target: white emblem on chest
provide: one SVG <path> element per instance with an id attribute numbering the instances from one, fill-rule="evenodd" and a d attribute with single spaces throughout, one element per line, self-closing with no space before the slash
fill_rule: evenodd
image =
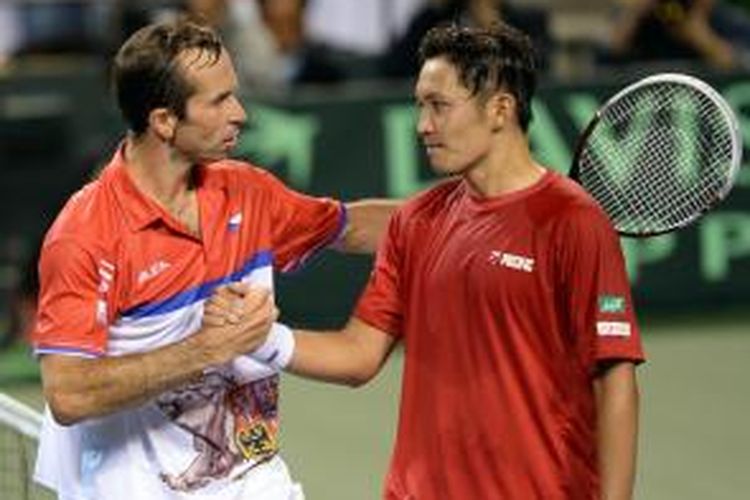
<path id="1" fill-rule="evenodd" d="M 228 228 L 230 232 L 236 232 L 239 228 L 241 224 L 243 217 L 241 212 L 233 214 L 230 218 L 228 222 Z"/>
<path id="2" fill-rule="evenodd" d="M 139 285 L 155 277 L 162 272 L 172 266 L 167 262 L 162 260 L 158 260 L 146 269 L 142 271 L 138 274 L 137 281 Z"/>
<path id="3" fill-rule="evenodd" d="M 531 258 L 496 250 L 492 250 L 488 259 L 490 264 L 530 273 L 533 271 L 535 260 Z"/>

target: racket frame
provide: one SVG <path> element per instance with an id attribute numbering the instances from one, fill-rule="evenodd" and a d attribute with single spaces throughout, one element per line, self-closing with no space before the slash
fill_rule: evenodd
<path id="1" fill-rule="evenodd" d="M 570 178 L 583 186 L 580 181 L 579 161 L 588 139 L 606 111 L 625 96 L 642 87 L 666 82 L 671 83 L 678 83 L 696 89 L 708 98 L 720 111 L 730 129 L 732 152 L 728 178 L 717 195 L 700 210 L 680 223 L 662 230 L 646 232 L 635 232 L 622 230 L 615 228 L 621 236 L 637 238 L 643 238 L 655 236 L 675 231 L 688 226 L 696 221 L 722 201 L 729 193 L 736 182 L 742 162 L 742 156 L 743 148 L 739 126 L 736 116 L 727 102 L 713 87 L 698 78 L 682 73 L 660 73 L 640 79 L 620 90 L 601 105 L 578 138 L 576 142 L 572 164 L 568 174 Z"/>

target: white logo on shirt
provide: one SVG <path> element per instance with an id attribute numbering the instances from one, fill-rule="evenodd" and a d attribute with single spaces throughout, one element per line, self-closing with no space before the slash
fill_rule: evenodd
<path id="1" fill-rule="evenodd" d="M 139 285 L 153 278 L 165 270 L 172 266 L 167 262 L 162 260 L 158 260 L 146 269 L 142 271 L 138 274 L 137 282 Z"/>
<path id="2" fill-rule="evenodd" d="M 103 259 L 100 259 L 97 271 L 100 279 L 98 289 L 100 296 L 96 303 L 96 322 L 102 325 L 106 325 L 108 315 L 107 302 L 104 298 L 110 289 L 111 283 L 114 278 L 116 268 L 113 264 Z"/>
<path id="3" fill-rule="evenodd" d="M 104 294 L 108 292 L 110 287 L 110 283 L 113 279 L 115 271 L 115 266 L 109 262 L 102 259 L 99 261 L 98 274 L 100 278 L 98 289 L 99 293 Z"/>
<path id="4" fill-rule="evenodd" d="M 506 267 L 512 269 L 532 273 L 535 261 L 535 259 L 517 255 L 506 252 L 495 250 L 491 250 L 488 260 L 491 264 Z"/>
<path id="5" fill-rule="evenodd" d="M 107 303 L 105 300 L 99 299 L 96 303 L 96 322 L 101 325 L 107 325 L 108 312 Z"/>
<path id="6" fill-rule="evenodd" d="M 625 322 L 607 322 L 601 321 L 596 323 L 597 335 L 602 336 L 629 337 L 631 334 L 631 327 L 629 323 Z"/>
<path id="7" fill-rule="evenodd" d="M 243 216 L 241 212 L 239 212 L 234 214 L 229 218 L 228 225 L 229 230 L 233 232 L 238 230 L 239 227 L 242 221 Z"/>

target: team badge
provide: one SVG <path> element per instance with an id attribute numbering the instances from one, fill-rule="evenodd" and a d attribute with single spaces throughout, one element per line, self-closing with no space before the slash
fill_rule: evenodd
<path id="1" fill-rule="evenodd" d="M 626 304 L 625 298 L 621 296 L 613 295 L 601 295 L 598 300 L 599 308 L 600 313 L 621 313 L 625 312 Z"/>

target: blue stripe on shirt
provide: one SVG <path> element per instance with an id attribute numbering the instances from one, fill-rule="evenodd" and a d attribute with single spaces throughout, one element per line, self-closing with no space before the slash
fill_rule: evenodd
<path id="1" fill-rule="evenodd" d="M 210 281 L 179 293 L 165 300 L 143 304 L 123 312 L 122 317 L 128 320 L 136 319 L 168 313 L 185 307 L 209 297 L 217 287 L 232 282 L 238 281 L 257 269 L 273 265 L 273 255 L 271 251 L 261 251 L 255 255 L 239 270 L 227 276 Z"/>

